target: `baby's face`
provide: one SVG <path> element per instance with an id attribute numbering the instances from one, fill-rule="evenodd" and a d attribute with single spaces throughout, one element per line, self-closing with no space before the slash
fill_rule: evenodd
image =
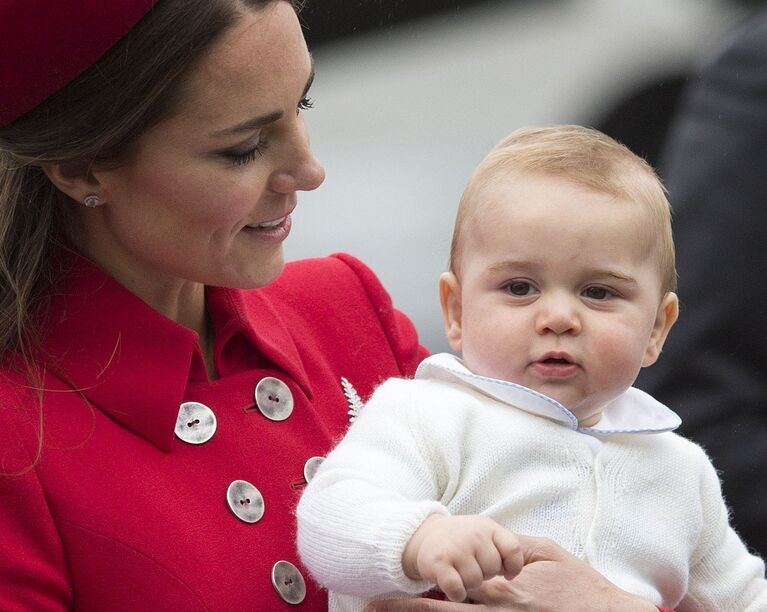
<path id="1" fill-rule="evenodd" d="M 467 366 L 475 373 L 524 385 L 561 402 L 585 425 L 597 420 L 602 407 L 632 385 L 641 367 L 653 364 L 678 311 L 675 294 L 661 295 L 658 267 L 645 213 L 638 204 L 617 200 L 608 194 L 591 191 L 567 180 L 543 175 L 521 175 L 484 187 L 477 196 L 475 211 L 464 227 L 459 267 L 459 279 L 447 273 L 440 281 L 448 335 L 453 350 L 461 352 Z"/>

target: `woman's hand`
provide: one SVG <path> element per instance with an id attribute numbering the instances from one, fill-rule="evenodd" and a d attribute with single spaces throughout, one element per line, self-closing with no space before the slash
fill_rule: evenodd
<path id="1" fill-rule="evenodd" d="M 458 603 L 425 599 L 408 599 L 371 602 L 366 608 L 366 612 L 478 612 L 482 610 L 496 611 L 543 612 L 657 612 L 657 608 L 648 601 L 628 593 L 614 585 L 598 572 L 574 557 L 551 540 L 525 536 L 517 536 L 524 557 L 525 565 L 521 572 L 512 580 L 497 578 L 485 581 L 480 588 L 469 591 L 469 596 L 475 604 Z"/>
<path id="2" fill-rule="evenodd" d="M 524 561 L 517 536 L 489 518 L 475 515 L 455 516 L 432 514 L 426 518 L 410 539 L 403 553 L 402 562 L 405 574 L 412 579 L 421 579 L 435 583 L 450 600 L 460 602 L 464 601 L 470 589 L 479 588 L 485 580 L 497 576 L 503 576 L 507 579 L 512 579 L 521 571 Z"/>

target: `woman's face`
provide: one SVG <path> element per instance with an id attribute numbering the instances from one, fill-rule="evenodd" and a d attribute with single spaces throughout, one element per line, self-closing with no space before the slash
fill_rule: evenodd
<path id="1" fill-rule="evenodd" d="M 306 96 L 313 76 L 312 65 L 296 15 L 288 2 L 279 1 L 247 13 L 211 47 L 210 52 L 192 69 L 177 112 L 140 137 L 124 164 L 115 169 L 93 171 L 104 205 L 93 209 L 79 208 L 80 229 L 79 244 L 85 254 L 138 294 L 183 281 L 233 287 L 250 288 L 267 284 L 279 274 L 283 265 L 282 242 L 289 234 L 297 191 L 316 189 L 324 180 L 324 170 L 310 150 L 302 110 L 310 105 Z"/>

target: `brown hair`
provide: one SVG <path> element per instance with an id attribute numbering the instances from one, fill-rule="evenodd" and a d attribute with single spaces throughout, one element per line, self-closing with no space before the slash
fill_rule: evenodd
<path id="1" fill-rule="evenodd" d="M 67 214 L 66 196 L 57 190 L 42 171 L 44 165 L 73 162 L 100 165 L 117 165 L 139 135 L 172 113 L 177 103 L 184 77 L 204 51 L 234 23 L 243 10 L 262 7 L 275 0 L 160 0 L 133 29 L 82 75 L 22 117 L 0 129 L 0 357 L 16 350 L 28 355 L 29 342 L 34 333 L 34 314 L 44 310 L 44 298 L 55 279 L 52 254 L 65 243 L 72 230 Z"/>
<path id="2" fill-rule="evenodd" d="M 495 146 L 480 163 L 470 178 L 461 199 L 454 227 L 450 258 L 450 270 L 457 273 L 461 247 L 461 235 L 476 196 L 483 186 L 504 174 L 528 172 L 554 175 L 565 178 L 584 187 L 643 205 L 650 217 L 650 225 L 655 243 L 662 289 L 664 293 L 676 290 L 675 257 L 671 224 L 671 208 L 666 196 L 666 191 L 656 173 L 647 162 L 613 139 L 594 129 L 572 125 L 554 125 L 523 128 L 512 133 Z"/>
<path id="3" fill-rule="evenodd" d="M 22 367 L 31 387 L 42 393 L 40 377 L 31 356 L 37 342 L 39 318 L 46 312 L 46 297 L 55 285 L 58 273 L 55 267 L 54 252 L 68 244 L 74 230 L 68 214 L 71 201 L 50 182 L 42 168 L 48 164 L 65 164 L 118 166 L 138 136 L 173 113 L 181 94 L 185 76 L 214 41 L 233 25 L 245 10 L 261 8 L 277 0 L 159 0 L 137 25 L 84 73 L 38 106 L 8 125 L 0 127 L 0 360 Z M 292 0 L 293 8 L 300 10 L 299 0 Z M 39 418 L 42 440 L 42 413 L 40 409 Z"/>

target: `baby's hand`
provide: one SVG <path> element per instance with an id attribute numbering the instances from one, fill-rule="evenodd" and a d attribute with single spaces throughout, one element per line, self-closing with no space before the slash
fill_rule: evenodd
<path id="1" fill-rule="evenodd" d="M 501 574 L 507 579 L 512 579 L 520 572 L 524 564 L 523 557 L 517 537 L 490 518 L 475 515 L 463 516 L 448 516 L 433 514 L 427 517 L 411 538 L 404 550 L 402 560 L 405 574 L 412 579 L 422 579 L 436 583 L 451 601 L 462 601 L 466 598 L 467 590 L 479 587 L 483 581 Z"/>

